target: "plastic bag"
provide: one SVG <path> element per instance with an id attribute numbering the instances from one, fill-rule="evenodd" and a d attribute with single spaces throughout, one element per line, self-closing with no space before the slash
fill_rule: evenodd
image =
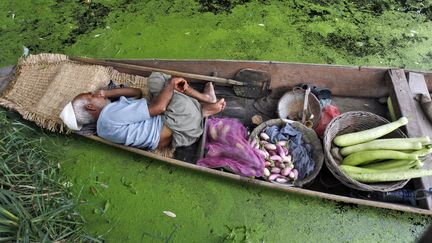
<path id="1" fill-rule="evenodd" d="M 321 139 L 322 137 L 323 139 L 324 132 L 327 126 L 333 118 L 341 114 L 338 108 L 339 107 L 337 107 L 333 105 L 326 105 L 323 109 L 321 113 L 321 118 L 318 125 L 315 129 L 315 131 Z"/>
<path id="2" fill-rule="evenodd" d="M 198 161 L 196 165 L 213 168 L 222 167 L 227 167 L 235 173 L 244 176 L 254 176 L 258 177 L 262 176 L 264 168 L 264 158 L 247 142 L 247 129 L 238 120 L 229 118 L 212 118 L 208 120 L 208 126 L 206 147 L 208 150 L 206 157 Z"/>

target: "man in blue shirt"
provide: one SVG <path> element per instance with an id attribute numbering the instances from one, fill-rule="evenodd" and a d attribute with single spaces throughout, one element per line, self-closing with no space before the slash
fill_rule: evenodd
<path id="1" fill-rule="evenodd" d="M 197 91 L 190 87 L 185 79 L 178 77 L 173 77 L 160 73 L 153 73 L 149 78 L 149 87 L 153 97 L 152 101 L 149 105 L 146 99 L 141 98 L 141 90 L 134 88 L 123 88 L 108 90 L 101 90 L 94 92 L 78 94 L 63 110 L 61 116 L 66 125 L 78 131 L 81 125 L 97 122 L 97 135 L 112 142 L 140 148 L 152 150 L 170 145 L 174 147 L 187 146 L 197 141 L 203 131 L 203 118 L 218 113 L 224 109 L 226 105 L 224 99 L 217 101 L 212 83 L 207 83 L 203 93 Z M 109 102 L 114 98 L 120 98 L 115 102 Z"/>

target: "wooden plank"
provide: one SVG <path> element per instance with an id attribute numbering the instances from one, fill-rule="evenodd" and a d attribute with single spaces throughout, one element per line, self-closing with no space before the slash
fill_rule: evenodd
<path id="1" fill-rule="evenodd" d="M 198 153 L 199 153 L 198 159 L 200 159 L 204 158 L 205 153 L 205 149 L 207 134 L 208 118 L 204 118 L 203 125 L 203 129 L 204 127 L 203 133 L 199 141 L 199 149 Z"/>
<path id="2" fill-rule="evenodd" d="M 404 116 L 408 118 L 409 122 L 406 127 L 405 131 L 408 137 L 416 137 L 423 136 L 426 134 L 423 130 L 424 128 L 420 122 L 418 112 L 407 80 L 405 74 L 404 70 L 398 69 L 393 70 L 389 70 L 389 74 L 387 79 L 390 90 L 390 95 L 394 108 L 395 112 L 398 117 Z M 421 189 L 425 188 L 429 189 L 432 185 L 431 177 L 422 177 L 424 178 L 415 179 L 414 182 L 416 188 Z M 427 209 L 432 209 L 432 201 L 430 197 L 426 197 L 428 198 L 419 201 L 419 207 Z"/>
<path id="3" fill-rule="evenodd" d="M 377 67 L 348 66 L 338 65 L 294 63 L 269 61 L 244 61 L 222 60 L 172 60 L 150 59 L 106 59 L 106 60 L 132 64 L 176 70 L 205 75 L 210 75 L 217 72 L 219 77 L 232 78 L 239 69 L 246 68 L 251 68 L 270 72 L 272 76 L 271 87 L 273 89 L 283 87 L 291 87 L 296 84 L 301 83 L 313 83 L 318 86 L 326 87 L 331 89 L 334 95 L 342 96 L 367 97 L 380 98 L 388 95 L 388 89 L 384 78 L 389 68 Z M 432 93 L 432 72 L 421 71 L 424 75 L 429 89 Z M 121 69 L 120 72 L 131 72 L 131 70 Z M 132 73 L 135 74 L 143 75 L 143 73 Z"/>
<path id="4" fill-rule="evenodd" d="M 424 77 L 429 92 L 432 92 L 432 72 L 428 71 L 430 72 L 420 71 L 411 71 L 409 72 L 414 72 L 420 74 L 422 74 Z"/>
<path id="5" fill-rule="evenodd" d="M 414 105 L 417 112 L 418 123 L 420 126 L 423 135 L 428 135 L 426 136 L 432 137 L 432 123 L 428 119 L 424 113 L 421 107 L 419 102 L 414 100 L 414 97 L 418 94 L 422 94 L 430 96 L 425 79 L 423 74 L 410 72 L 408 74 L 408 81 L 412 97 L 414 101 Z M 414 180 L 414 184 L 416 188 L 425 188 L 427 189 L 432 188 L 432 176 L 428 176 L 430 177 L 425 177 Z M 428 156 L 425 162 L 425 168 L 429 169 L 432 168 L 432 156 Z M 419 204 L 425 205 L 429 205 L 429 210 L 432 202 L 429 197 L 429 201 L 423 199 Z"/>
<path id="6" fill-rule="evenodd" d="M 130 60 L 108 59 L 106 60 L 151 67 L 155 67 L 205 75 L 210 75 L 217 72 L 219 77 L 233 78 L 238 70 L 245 68 L 250 68 L 268 72 L 272 74 L 271 88 L 276 89 L 286 87 L 292 87 L 297 84 L 302 83 L 314 83 L 314 85 L 324 87 L 331 89 L 333 94 L 341 96 L 368 97 L 378 98 L 388 95 L 388 90 L 384 79 L 387 69 L 383 68 L 376 68 L 352 66 L 323 65 L 315 64 L 284 63 L 282 62 L 246 61 L 208 60 Z M 122 69 L 117 69 L 118 71 L 123 72 L 141 75 L 149 75 L 145 73 L 137 73 L 132 70 Z"/>
<path id="7" fill-rule="evenodd" d="M 362 199 L 354 198 L 315 191 L 307 189 L 288 186 L 255 179 L 213 169 L 204 167 L 189 163 L 184 162 L 174 159 L 163 157 L 154 153 L 136 148 L 113 143 L 96 136 L 88 136 L 87 138 L 113 146 L 121 149 L 165 162 L 169 164 L 216 176 L 216 177 L 220 178 L 233 180 L 237 182 L 255 186 L 277 190 L 285 192 L 294 193 L 301 195 L 330 200 L 361 205 L 381 208 L 413 213 L 432 216 L 432 210 L 427 210 L 410 206 Z"/>

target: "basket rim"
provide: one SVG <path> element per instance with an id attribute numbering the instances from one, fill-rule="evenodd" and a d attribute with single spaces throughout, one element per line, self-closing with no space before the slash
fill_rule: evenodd
<path id="1" fill-rule="evenodd" d="M 285 124 L 296 124 L 293 126 L 298 126 L 307 131 L 312 135 L 312 140 L 316 140 L 315 141 L 314 145 L 320 146 L 317 148 L 313 148 L 314 153 L 313 158 L 315 162 L 315 167 L 313 171 L 306 177 L 301 180 L 297 180 L 290 184 L 281 184 L 284 185 L 291 186 L 293 185 L 297 187 L 302 187 L 312 182 L 316 177 L 319 173 L 324 163 L 324 154 L 322 145 L 320 140 L 314 130 L 307 127 L 299 122 L 288 119 L 278 118 L 274 118 L 276 119 L 271 119 L 266 121 L 262 123 L 253 130 L 249 136 L 249 142 L 262 131 L 266 128 L 275 125 L 280 124 L 278 125 Z M 317 155 L 315 155 L 315 151 L 319 151 Z M 306 138 L 309 140 L 309 137 Z M 303 138 L 307 136 L 303 136 Z M 307 143 L 311 143 L 311 141 Z"/>
<path id="2" fill-rule="evenodd" d="M 342 122 L 350 118 L 368 117 L 368 119 L 371 119 L 375 122 L 385 124 L 387 124 L 391 122 L 385 118 L 373 113 L 365 111 L 349 111 L 342 114 L 332 119 L 325 129 L 323 141 L 324 153 L 326 166 L 335 177 L 341 182 L 345 185 L 351 188 L 364 191 L 378 191 L 385 192 L 400 189 L 408 183 L 409 179 L 405 180 L 395 181 L 391 182 L 373 183 L 369 184 L 360 182 L 352 178 L 345 173 L 340 169 L 338 164 L 331 151 L 335 147 L 333 140 L 341 131 L 339 127 Z M 405 133 L 399 128 L 389 134 L 395 133 L 401 137 L 407 137 Z M 332 137 L 331 133 L 333 132 L 332 129 L 336 129 L 336 134 Z M 345 127 L 342 131 L 347 129 Z"/>
<path id="3" fill-rule="evenodd" d="M 281 105 L 281 101 L 286 97 L 290 95 L 297 94 L 305 96 L 305 91 L 304 89 L 302 93 L 295 93 L 295 91 L 291 90 L 286 92 L 285 92 L 278 101 L 277 106 L 277 112 L 279 119 L 281 119 L 295 122 L 295 121 L 290 119 L 281 117 L 280 112 L 281 109 L 282 111 Z M 321 118 L 321 112 L 322 114 L 320 102 L 317 97 L 311 92 L 310 91 L 309 95 L 316 103 L 319 107 L 317 114 L 314 114 L 314 120 L 317 122 L 314 123 L 313 128 L 317 127 Z"/>

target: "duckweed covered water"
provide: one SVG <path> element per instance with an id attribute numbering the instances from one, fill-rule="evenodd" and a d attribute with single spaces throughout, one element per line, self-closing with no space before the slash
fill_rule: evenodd
<path id="1" fill-rule="evenodd" d="M 226 240 L 230 242 L 302 242 L 306 239 L 311 242 L 322 241 L 354 241 L 367 242 L 379 240 L 390 241 L 411 241 L 419 235 L 432 220 L 427 217 L 393 211 L 339 203 L 248 186 L 199 173 L 167 165 L 162 162 L 147 159 L 138 155 L 112 149 L 108 146 L 74 137 L 64 152 L 66 157 L 73 160 L 63 164 L 65 170 L 76 187 L 82 187 L 82 198 L 95 205 L 83 207 L 83 213 L 88 216 L 88 229 L 98 235 L 109 232 L 105 237 L 116 242 L 162 242 L 170 237 L 175 242 L 218 242 Z M 166 215 L 162 211 L 170 211 L 177 215 L 174 219 Z M 109 201 L 109 209 L 103 211 Z"/>
<path id="2" fill-rule="evenodd" d="M 246 0 L 222 1 L 201 0 L 151 1 L 126 0 L 120 1 L 47 1 L 3 1 L 0 6 L 0 66 L 15 64 L 25 45 L 31 53 L 58 52 L 76 56 L 128 58 L 229 59 L 262 60 L 402 67 L 432 70 L 431 8 L 428 0 L 421 5 L 414 1 L 404 1 L 404 5 L 396 1 L 278 1 L 274 0 L 250 1 Z M 87 228 L 113 242 L 183 242 L 224 241 L 245 242 L 362 241 L 414 241 L 431 222 L 430 218 L 411 214 L 338 203 L 247 186 L 175 167 L 73 136 L 65 137 L 54 137 L 53 151 L 59 151 L 63 158 L 62 164 L 65 175 L 70 178 L 77 196 L 90 203 L 81 209 L 88 221 Z M 175 219 L 166 215 L 162 211 L 170 211 L 176 214 Z"/>

